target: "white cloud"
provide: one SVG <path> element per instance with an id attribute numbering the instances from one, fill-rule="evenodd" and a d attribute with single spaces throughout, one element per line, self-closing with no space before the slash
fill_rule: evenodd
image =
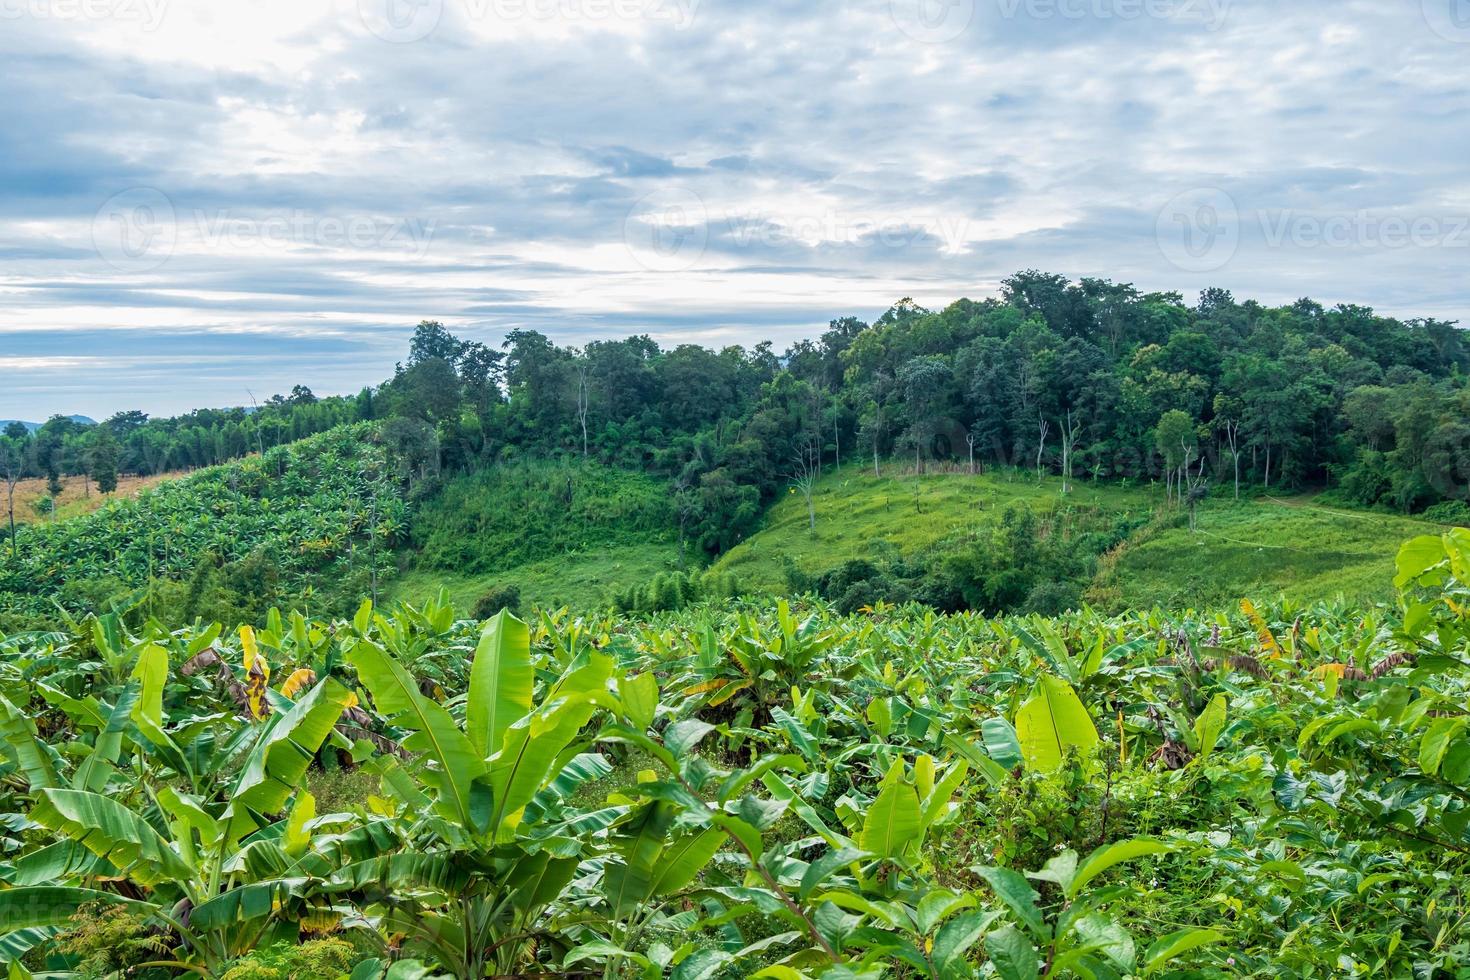
<path id="1" fill-rule="evenodd" d="M 109 385 L 150 411 L 185 409 L 216 397 L 208 371 L 177 371 L 167 391 L 149 389 L 136 359 L 180 336 L 231 337 L 260 348 L 258 388 L 328 379 L 346 389 L 384 376 L 416 320 L 435 316 L 485 340 L 511 326 L 532 325 L 567 341 L 648 327 L 662 341 L 747 342 L 800 335 L 839 315 L 873 316 L 902 294 L 933 304 L 990 291 L 1004 274 L 1029 266 L 1186 291 L 1217 284 L 1271 303 L 1299 297 L 1369 304 L 1398 315 L 1462 316 L 1469 296 L 1462 251 L 1450 241 L 1388 251 L 1364 240 L 1329 249 L 1265 240 L 1259 216 L 1289 210 L 1317 223 L 1360 212 L 1451 221 L 1470 210 L 1463 45 L 1441 36 L 1410 9 L 1374 1 L 1188 0 L 1221 16 L 1188 17 L 1167 0 L 1142 5 L 1160 16 L 1115 17 L 1125 0 L 1062 4 L 977 0 L 964 30 L 919 32 L 895 25 L 888 0 L 835 6 L 760 0 L 424 0 L 194 0 L 0 0 L 0 51 L 13 92 L 0 109 L 0 338 L 7 374 L 31 376 L 0 388 L 0 416 L 118 409 Z M 1208 187 L 1227 193 L 1243 223 L 1233 259 L 1206 275 L 1175 266 L 1157 235 L 1161 208 L 1182 193 Z M 78 366 L 66 385 L 28 366 L 75 356 L 64 339 L 84 333 L 111 368 Z M 170 235 L 148 237 L 165 209 L 155 203 L 136 229 L 106 211 L 107 201 L 154 200 L 167 198 Z M 107 234 L 127 235 L 98 254 L 98 220 Z M 129 263 L 129 245 L 167 243 Z"/>

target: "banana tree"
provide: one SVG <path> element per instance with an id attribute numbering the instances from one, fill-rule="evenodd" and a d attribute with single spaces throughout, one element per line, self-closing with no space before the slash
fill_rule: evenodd
<path id="1" fill-rule="evenodd" d="M 1161 937 L 1140 956 L 1132 935 L 1101 909 L 1125 898 L 1132 892 L 1129 885 L 1088 888 L 1099 876 L 1120 863 L 1172 851 L 1171 845 L 1143 837 L 1101 846 L 1080 861 L 1077 852 L 1065 849 L 1038 871 L 1024 874 L 1004 867 L 978 866 L 971 870 L 984 880 L 1008 914 L 1006 925 L 985 932 L 985 947 L 996 975 L 1004 980 L 1033 980 L 1073 974 L 1096 978 L 1135 974 L 1147 977 L 1160 971 L 1181 954 L 1222 940 L 1224 935 L 1213 929 L 1186 929 Z M 1051 883 L 1060 895 L 1059 903 L 1043 906 L 1041 896 L 1027 879 Z"/>
<path id="2" fill-rule="evenodd" d="M 580 834 L 562 827 L 558 803 L 583 782 L 608 773 L 606 762 L 589 752 L 583 729 L 598 711 L 621 712 L 621 701 L 608 686 L 615 669 L 610 657 L 588 650 L 535 701 L 535 676 L 526 624 L 504 610 L 486 625 L 475 651 L 462 718 L 423 692 L 416 678 L 378 642 L 360 639 L 348 655 L 378 712 L 404 734 L 402 745 L 412 758 L 404 765 L 391 758 L 378 762 L 386 797 L 378 804 L 393 814 L 408 850 L 347 865 L 334 874 L 328 889 L 367 910 L 368 918 L 391 933 L 404 935 L 404 952 L 429 960 L 458 978 L 479 978 L 490 968 L 501 974 L 513 972 L 539 942 L 557 942 L 542 922 L 543 913 L 570 882 L 584 853 L 586 824 Z"/>
<path id="3" fill-rule="evenodd" d="M 350 847 L 339 837 L 316 839 L 312 832 L 313 803 L 309 794 L 298 792 L 310 763 L 346 705 L 351 693 L 334 680 L 323 681 L 287 710 L 252 728 L 237 771 L 218 796 L 203 796 L 175 787 L 179 780 L 138 782 L 129 796 L 101 793 L 121 742 L 120 714 L 143 734 L 139 740 L 174 745 L 167 755 L 188 770 L 189 761 L 163 723 L 159 680 L 154 671 L 136 679 L 112 710 L 91 754 L 66 785 L 42 766 L 29 773 L 37 797 L 28 819 L 58 836 L 57 842 L 27 856 L 28 865 L 0 895 L 0 942 L 16 946 L 61 927 L 81 906 L 98 902 L 123 903 L 144 911 L 166 925 L 178 942 L 171 965 L 206 976 L 218 976 L 232 959 L 274 931 L 293 929 L 288 912 L 302 910 L 315 899 L 315 888 Z M 273 840 L 279 840 L 283 860 L 265 860 Z"/>

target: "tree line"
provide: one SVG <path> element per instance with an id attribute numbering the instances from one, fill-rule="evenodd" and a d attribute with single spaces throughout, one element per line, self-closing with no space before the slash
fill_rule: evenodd
<path id="1" fill-rule="evenodd" d="M 776 352 L 770 343 L 716 350 L 686 343 L 666 350 L 645 335 L 562 347 L 537 331 L 513 330 L 499 350 L 459 340 L 436 321 L 419 324 L 407 360 L 373 396 L 389 435 L 420 478 L 527 455 L 575 456 L 661 473 L 669 479 L 681 532 L 713 554 L 743 538 L 776 493 L 809 489 L 823 468 L 859 463 L 880 474 L 889 468 L 1024 466 L 1065 479 L 1157 480 L 1179 502 L 1195 502 L 1210 487 L 1279 489 L 1328 486 L 1357 504 L 1414 513 L 1436 505 L 1462 515 L 1470 492 L 1470 344 L 1454 323 L 1428 318 L 1398 320 L 1355 305 L 1324 306 L 1309 299 L 1274 308 L 1209 288 L 1191 305 L 1178 292 L 1140 293 L 1133 285 L 1025 271 L 1005 279 L 999 298 L 958 301 L 937 312 L 903 299 L 871 324 L 850 316 L 833 320 L 821 336 Z"/>
<path id="2" fill-rule="evenodd" d="M 499 347 L 460 339 L 436 321 L 421 322 L 392 378 L 355 396 L 319 399 L 303 386 L 256 409 L 202 410 L 164 421 L 121 412 L 93 430 L 54 418 L 33 438 L 11 433 L 0 446 L 0 471 L 43 475 L 109 470 L 150 472 L 222 462 L 346 422 L 375 419 L 414 494 L 434 493 L 441 475 L 516 458 L 574 456 L 659 474 L 668 479 L 680 534 L 712 554 L 726 549 L 751 530 L 766 504 L 790 487 L 807 494 L 824 467 L 859 463 L 881 474 L 887 468 L 1022 466 L 1075 479 L 1157 480 L 1179 501 L 1193 501 L 1212 484 L 1271 489 L 1329 485 L 1355 503 L 1412 512 L 1445 505 L 1464 512 L 1470 484 L 1470 344 L 1454 323 L 1431 318 L 1395 319 L 1354 304 L 1327 308 L 1309 298 L 1275 308 L 1209 288 L 1191 305 L 1177 292 L 1143 293 L 1130 284 L 1027 270 L 1005 279 L 998 297 L 929 310 L 905 298 L 870 324 L 852 316 L 832 320 L 824 333 L 778 353 L 771 342 L 716 350 L 688 343 L 665 349 L 645 335 L 563 347 L 536 330 L 513 329 Z"/>

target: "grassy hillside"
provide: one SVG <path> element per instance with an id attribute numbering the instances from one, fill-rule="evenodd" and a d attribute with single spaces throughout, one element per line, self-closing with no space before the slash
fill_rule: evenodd
<path id="1" fill-rule="evenodd" d="M 497 572 L 462 574 L 434 569 L 413 568 L 389 584 L 389 599 L 420 603 L 437 595 L 441 587 L 447 589 L 456 609 L 473 611 L 479 599 L 488 593 L 508 587 L 519 589 L 522 609 L 570 607 L 584 611 L 607 609 L 614 595 L 632 584 L 651 581 L 654 577 L 677 567 L 677 547 L 673 544 L 653 541 L 643 544 L 609 547 L 588 553 L 561 555 Z"/>
<path id="2" fill-rule="evenodd" d="M 1383 599 L 1391 587 L 1393 560 L 1401 543 L 1409 537 L 1443 530 L 1426 521 L 1316 506 L 1310 499 L 1209 500 L 1200 507 L 1197 533 L 1190 533 L 1183 514 L 1150 515 L 1163 503 L 1161 490 L 1080 483 L 1063 499 L 1058 479 L 1035 480 L 1029 473 L 1004 471 L 973 477 L 961 474 L 877 478 L 854 467 L 820 480 L 815 498 L 817 527 L 809 532 L 804 501 L 794 494 L 774 506 L 763 529 L 725 555 L 714 569 L 735 573 L 746 587 L 774 593 L 785 591 L 788 563 L 813 576 L 848 561 L 888 553 L 920 558 L 940 545 L 986 534 L 1010 501 L 1023 501 L 1040 513 L 1056 512 L 1057 506 L 1081 511 L 1095 509 L 1142 525 L 1127 542 L 1103 558 L 1086 599 L 1106 608 L 1225 605 L 1245 596 L 1267 599 L 1283 594 L 1303 602 L 1341 594 L 1350 598 Z"/>
<path id="3" fill-rule="evenodd" d="M 520 590 L 523 603 L 547 606 L 603 607 L 616 591 L 677 566 L 678 552 L 665 484 L 650 476 L 596 464 L 527 462 L 500 466 L 450 479 L 440 493 L 423 505 L 415 519 L 410 570 L 392 586 L 391 597 L 420 602 L 445 586 L 460 608 L 470 609 L 488 592 L 513 587 Z"/>
<path id="4" fill-rule="evenodd" d="M 1395 556 L 1402 542 L 1417 535 L 1441 533 L 1445 528 L 1421 520 L 1318 506 L 1306 498 L 1287 499 L 1265 498 L 1243 502 L 1211 501 L 1200 511 L 1196 534 L 1183 527 L 1171 527 L 1143 537 L 1122 548 L 1114 569 L 1103 568 L 1092 594 L 1110 608 L 1209 606 L 1227 605 L 1242 596 L 1268 598 L 1283 594 L 1300 601 L 1327 599 L 1339 595 L 1351 600 L 1381 600 L 1391 595 Z"/>
<path id="5" fill-rule="evenodd" d="M 976 476 L 947 473 L 919 476 L 873 476 L 866 468 L 848 467 L 819 481 L 815 495 L 816 529 L 811 532 L 804 500 L 794 493 L 773 507 L 762 530 L 724 555 L 714 569 L 735 573 L 747 587 L 776 593 L 785 590 L 784 564 L 788 558 L 807 574 L 816 574 L 851 559 L 869 557 L 876 550 L 892 549 L 905 557 L 916 556 L 947 538 L 990 527 L 1007 504 L 1021 500 L 1040 512 L 1053 509 L 1061 498 L 1060 480 L 1048 479 L 1038 483 L 1032 474 L 1013 471 L 995 471 Z M 1076 482 L 1065 503 L 1068 508 L 1095 508 L 1144 519 L 1156 503 L 1156 495 L 1142 489 Z"/>

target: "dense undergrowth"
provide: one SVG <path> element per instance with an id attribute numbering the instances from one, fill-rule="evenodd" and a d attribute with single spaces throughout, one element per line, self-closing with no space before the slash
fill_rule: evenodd
<path id="1" fill-rule="evenodd" d="M 821 606 L 704 606 L 644 619 L 539 615 L 529 627 L 505 613 L 481 626 L 437 602 L 384 615 L 365 604 L 350 621 L 272 615 L 264 628 L 171 627 L 140 612 L 0 640 L 0 962 L 12 961 L 11 976 L 400 977 L 452 976 L 777 977 L 1457 976 L 1470 966 L 1466 854 L 1470 854 L 1470 718 L 1465 709 L 1470 650 L 1470 533 L 1411 540 L 1398 559 L 1398 605 L 1370 610 L 1321 605 L 1178 617 L 1158 612 L 999 619 L 886 606 L 848 617 Z"/>
<path id="2" fill-rule="evenodd" d="M 511 573 L 520 566 L 552 557 L 562 557 L 622 546 L 669 542 L 674 538 L 675 522 L 665 485 L 648 475 L 593 463 L 526 462 L 493 466 L 451 479 L 417 514 L 412 537 L 418 549 L 417 562 L 421 567 L 475 574 Z"/>

